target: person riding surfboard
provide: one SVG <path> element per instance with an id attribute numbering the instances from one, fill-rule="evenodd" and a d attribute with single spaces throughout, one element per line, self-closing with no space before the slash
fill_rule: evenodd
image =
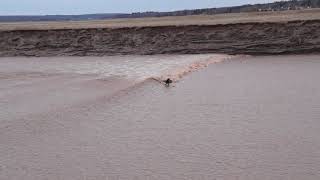
<path id="1" fill-rule="evenodd" d="M 164 82 L 166 86 L 171 86 L 169 85 L 173 82 L 169 77 L 168 79 L 164 81 Z"/>

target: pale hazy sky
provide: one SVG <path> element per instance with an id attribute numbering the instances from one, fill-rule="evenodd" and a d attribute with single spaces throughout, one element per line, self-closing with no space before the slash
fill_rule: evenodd
<path id="1" fill-rule="evenodd" d="M 0 15 L 35 15 L 42 14 L 40 15 L 53 14 L 77 14 L 100 13 L 125 13 L 147 11 L 168 11 L 186 9 L 217 7 L 238 5 L 245 4 L 262 3 L 271 2 L 274 0 L 0 0 Z"/>

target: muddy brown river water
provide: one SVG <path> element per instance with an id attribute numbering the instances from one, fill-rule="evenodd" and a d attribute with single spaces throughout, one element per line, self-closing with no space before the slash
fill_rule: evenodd
<path id="1" fill-rule="evenodd" d="M 83 66 L 76 66 L 65 70 L 54 60 L 33 64 L 39 60 L 23 59 L 11 61 L 7 59 L 0 59 L 0 179 L 9 180 L 58 180 L 62 179 L 83 180 L 203 180 L 211 179 L 232 180 L 285 180 L 320 180 L 320 85 L 318 81 L 320 74 L 320 55 L 292 56 L 243 57 L 231 58 L 221 55 L 211 55 L 215 62 L 206 68 L 208 56 L 195 55 L 176 58 L 153 57 L 161 59 L 162 63 L 154 65 L 150 60 L 148 68 L 156 68 L 150 72 L 144 69 L 139 73 L 127 67 L 121 69 L 122 64 L 113 66 L 105 60 L 95 60 L 95 73 L 91 73 L 90 62 L 80 61 Z M 190 71 L 188 64 L 202 69 L 184 76 L 168 88 L 148 78 L 154 76 L 162 77 L 164 71 L 166 75 L 173 69 L 180 75 L 183 70 Z M 35 64 L 49 67 L 42 71 L 35 71 Z M 109 70 L 105 70 L 106 64 L 116 70 L 110 75 Z M 167 63 L 161 71 L 157 71 L 163 63 Z M 133 78 L 137 79 L 146 78 L 147 80 L 136 82 Z M 130 67 L 138 64 L 130 61 Z M 68 64 L 74 64 L 71 59 Z"/>

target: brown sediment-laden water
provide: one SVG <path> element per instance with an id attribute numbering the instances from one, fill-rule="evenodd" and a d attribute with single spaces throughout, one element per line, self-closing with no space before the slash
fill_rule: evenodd
<path id="1" fill-rule="evenodd" d="M 52 180 L 65 179 L 94 180 L 106 179 L 111 180 L 130 179 L 134 180 L 165 179 L 189 180 L 207 179 L 250 180 L 289 179 L 296 180 L 305 179 L 316 180 L 320 178 L 320 141 L 319 137 L 320 101 L 320 86 L 316 78 L 320 76 L 320 63 L 318 55 L 289 56 L 266 56 L 256 57 L 217 55 L 153 56 L 76 57 L 46 58 L 0 58 L 0 179 Z M 151 79 L 156 78 L 160 79 L 169 76 L 176 78 L 173 86 L 167 87 Z"/>

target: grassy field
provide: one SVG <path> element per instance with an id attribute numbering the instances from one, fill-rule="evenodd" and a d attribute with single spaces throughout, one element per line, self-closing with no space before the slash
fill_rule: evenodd
<path id="1" fill-rule="evenodd" d="M 23 30 L 42 30 L 65 29 L 76 29 L 99 28 L 110 28 L 133 27 L 156 26 L 164 26 L 173 25 L 177 26 L 188 25 L 205 25 L 228 24 L 240 23 L 257 22 L 282 22 L 300 20 L 309 20 L 320 19 L 320 9 L 309 9 L 307 10 L 290 11 L 274 12 L 266 12 L 244 13 L 221 14 L 217 15 L 207 15 L 185 16 L 170 17 L 150 18 L 122 19 L 103 20 L 81 21 L 48 22 L 30 22 L 0 23 L 0 31 Z"/>

